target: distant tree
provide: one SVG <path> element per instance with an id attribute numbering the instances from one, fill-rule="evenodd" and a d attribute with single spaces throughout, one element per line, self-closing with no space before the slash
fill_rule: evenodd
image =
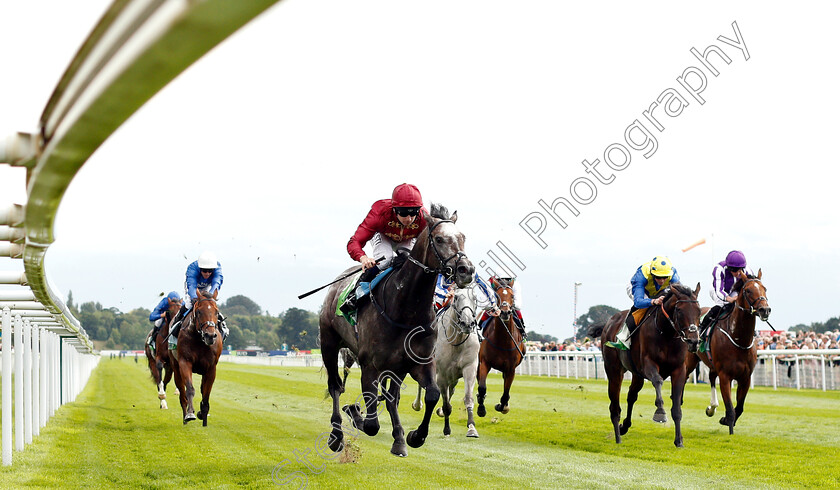
<path id="1" fill-rule="evenodd" d="M 282 315 L 282 323 L 276 331 L 278 339 L 281 343 L 285 343 L 296 346 L 302 350 L 309 350 L 317 347 L 317 342 L 319 329 L 318 324 L 318 316 L 312 312 L 293 307 L 285 311 Z"/>
<path id="2" fill-rule="evenodd" d="M 578 317 L 577 322 L 578 327 L 574 338 L 581 340 L 588 336 L 588 330 L 590 326 L 600 323 L 606 322 L 611 316 L 620 311 L 613 307 L 605 305 L 597 305 L 589 308 L 588 312 Z"/>
<path id="3" fill-rule="evenodd" d="M 557 341 L 557 337 L 549 335 L 539 334 L 533 331 L 529 331 L 527 334 L 527 339 L 530 341 L 548 342 Z"/>
<path id="4" fill-rule="evenodd" d="M 249 298 L 243 295 L 236 295 L 227 299 L 227 300 L 222 306 L 222 310 L 227 314 L 261 315 L 261 307 Z M 237 313 L 235 313 L 231 310 L 236 307 L 241 307 L 244 311 L 244 313 L 238 313 L 238 311 L 242 311 L 237 308 Z"/>

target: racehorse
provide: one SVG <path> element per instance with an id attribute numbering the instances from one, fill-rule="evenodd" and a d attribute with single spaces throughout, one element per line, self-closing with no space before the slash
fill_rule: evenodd
<path id="1" fill-rule="evenodd" d="M 339 295 L 355 277 L 348 277 L 332 285 L 328 291 L 319 317 L 322 358 L 328 374 L 328 391 L 333 400 L 332 429 L 328 444 L 332 451 L 338 452 L 344 449 L 341 413 L 339 409 L 339 398 L 344 389 L 337 366 L 340 347 L 348 347 L 355 354 L 361 369 L 361 384 L 366 412 L 364 418 L 358 403 L 341 408 L 351 419 L 355 428 L 371 436 L 376 435 L 380 428 L 377 410 L 380 388 L 391 418 L 393 442 L 391 453 L 403 457 L 407 455 L 406 443 L 413 448 L 422 447 L 427 436 L 432 412 L 440 397 L 439 389 L 435 381 L 433 350 L 436 337 L 433 327 L 434 314 L 432 304 L 437 275 L 442 274 L 453 279 L 460 288 L 472 283 L 475 268 L 463 252 L 464 236 L 455 225 L 457 214 L 450 216 L 445 207 L 433 204 L 431 215 L 423 211 L 427 226 L 417 238 L 415 244 L 402 267 L 388 274 L 370 294 L 370 298 L 358 307 L 356 329 L 336 312 Z M 426 410 L 421 424 L 405 438 L 398 414 L 399 398 L 403 380 L 409 373 L 425 391 Z M 387 390 L 384 381 L 389 378 Z"/>
<path id="2" fill-rule="evenodd" d="M 709 367 L 709 381 L 711 389 L 711 401 L 705 412 L 709 417 L 713 416 L 718 405 L 715 387 L 715 378 L 720 377 L 720 390 L 726 409 L 725 416 L 720 419 L 720 424 L 728 426 L 730 435 L 734 434 L 734 425 L 743 412 L 745 399 L 750 387 L 752 373 L 757 361 L 757 348 L 755 340 L 756 314 L 766 323 L 771 311 L 766 295 L 766 289 L 761 281 L 762 273 L 760 269 L 756 276 L 747 276 L 746 280 L 740 280 L 735 283 L 733 291 L 739 293 L 733 310 L 716 324 L 708 339 L 709 349 L 705 352 L 693 354 L 686 357 L 687 372 L 691 372 L 701 360 Z M 733 408 L 731 397 L 731 380 L 737 381 L 736 407 Z"/>
<path id="3" fill-rule="evenodd" d="M 656 296 L 665 298 L 660 306 L 651 306 L 635 331 L 629 350 L 620 350 L 607 346 L 606 342 L 615 340 L 616 335 L 629 313 L 629 309 L 615 314 L 605 324 L 593 325 L 589 330 L 590 337 L 600 336 L 605 370 L 607 375 L 611 418 L 614 428 L 616 443 L 620 443 L 622 435 L 626 434 L 632 423 L 632 409 L 646 378 L 650 380 L 656 391 L 656 410 L 652 420 L 665 424 L 667 418 L 663 405 L 661 390 L 664 378 L 671 376 L 671 414 L 675 427 L 675 446 L 684 447 L 680 424 L 682 415 L 681 408 L 682 396 L 687 376 L 685 361 L 687 352 L 696 352 L 699 342 L 698 330 L 700 310 L 697 298 L 700 288 L 699 282 L 695 291 L 679 284 L 673 284 Z M 620 394 L 624 373 L 629 370 L 633 376 L 627 397 L 627 415 L 620 425 Z"/>
<path id="4" fill-rule="evenodd" d="M 343 366 L 343 374 L 342 385 L 346 385 L 346 381 L 349 374 L 350 370 L 357 361 L 355 355 L 347 348 L 340 348 L 340 356 Z"/>
<path id="5" fill-rule="evenodd" d="M 441 393 L 443 405 L 437 409 L 437 414 L 445 419 L 443 433 L 448 437 L 451 433 L 449 420 L 452 409 L 450 400 L 460 378 L 464 378 L 465 388 L 464 402 L 467 412 L 467 437 L 479 438 L 473 416 L 474 401 L 473 396 L 478 360 L 479 343 L 477 335 L 471 335 L 476 326 L 476 300 L 472 288 L 455 289 L 451 304 L 439 313 L 436 320 L 437 338 L 435 349 L 436 380 Z M 423 389 L 418 386 L 418 394 L 411 408 L 418 411 L 422 408 L 421 394 Z"/>
<path id="6" fill-rule="evenodd" d="M 217 325 L 219 310 L 216 301 L 218 290 L 211 296 L 199 291 L 191 310 L 183 320 L 178 336 L 176 349 L 169 351 L 176 385 L 180 392 L 180 402 L 182 407 L 184 424 L 196 419 L 193 406 L 195 391 L 192 380 L 193 373 L 202 375 L 201 390 L 202 398 L 197 416 L 206 427 L 209 413 L 209 401 L 212 388 L 216 375 L 216 367 L 223 348 L 223 342 Z"/>
<path id="7" fill-rule="evenodd" d="M 478 404 L 477 415 L 483 418 L 486 414 L 484 403 L 486 395 L 486 379 L 491 368 L 502 372 L 504 383 L 504 389 L 500 401 L 495 407 L 497 411 L 507 415 L 509 411 L 510 388 L 515 376 L 515 369 L 522 361 L 525 355 L 525 348 L 523 335 L 515 323 L 513 288 L 503 280 L 500 280 L 501 287 L 496 290 L 497 302 L 501 313 L 491 320 L 484 333 L 484 338 L 479 351 L 477 375 L 478 383 L 478 393 L 477 398 Z"/>
<path id="8" fill-rule="evenodd" d="M 179 311 L 181 304 L 181 299 L 175 300 L 168 298 L 168 306 L 162 317 L 161 327 L 155 339 L 155 347 L 153 352 L 149 342 L 154 330 L 150 331 L 146 338 L 145 347 L 145 352 L 148 362 L 150 373 L 158 389 L 158 395 L 161 409 L 168 409 L 166 398 L 166 387 L 172 377 L 172 371 L 169 360 L 167 336 L 169 331 L 169 323 Z"/>

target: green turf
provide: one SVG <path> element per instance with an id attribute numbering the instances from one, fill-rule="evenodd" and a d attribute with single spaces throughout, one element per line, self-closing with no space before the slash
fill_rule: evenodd
<path id="1" fill-rule="evenodd" d="M 519 376 L 514 383 L 510 413 L 502 416 L 492 409 L 500 394 L 501 377 L 491 376 L 488 388 L 488 417 L 476 419 L 481 439 L 467 439 L 461 385 L 454 396 L 453 436 L 442 437 L 442 420 L 434 415 L 431 434 L 422 448 L 410 448 L 407 459 L 389 455 L 392 440 L 389 417 L 381 416 L 382 429 L 376 437 L 358 436 L 339 457 L 318 453 L 318 436 L 328 429 L 331 403 L 324 399 L 325 374 L 317 369 L 260 367 L 223 363 L 212 395 L 209 427 L 202 427 L 200 420 L 183 427 L 180 407 L 169 385 L 169 411 L 159 410 L 156 391 L 143 364 L 129 359 L 103 360 L 74 404 L 63 405 L 31 445 L 15 455 L 13 466 L 0 468 L 0 488 L 40 487 L 211 488 L 274 488 L 285 480 L 292 489 L 305 482 L 309 488 L 507 488 L 523 486 L 545 488 L 709 488 L 714 487 L 779 488 L 840 486 L 840 392 L 753 389 L 733 437 L 717 421 L 722 411 L 711 420 L 703 414 L 709 398 L 708 385 L 688 386 L 683 421 L 684 449 L 675 449 L 673 425 L 652 423 L 654 389 L 647 383 L 634 410 L 633 425 L 620 446 L 615 444 L 609 417 L 605 382 Z M 403 393 L 401 416 L 407 432 L 418 424 L 421 416 L 409 407 L 417 388 L 411 381 Z M 343 402 L 349 403 L 359 395 L 358 370 L 353 370 Z"/>

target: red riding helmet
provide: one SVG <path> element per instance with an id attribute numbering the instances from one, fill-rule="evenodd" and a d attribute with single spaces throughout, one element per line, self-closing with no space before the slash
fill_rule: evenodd
<path id="1" fill-rule="evenodd" d="M 411 184 L 403 183 L 394 188 L 391 200 L 392 207 L 405 207 L 409 208 L 414 207 L 422 207 L 423 205 L 422 197 L 417 187 Z"/>

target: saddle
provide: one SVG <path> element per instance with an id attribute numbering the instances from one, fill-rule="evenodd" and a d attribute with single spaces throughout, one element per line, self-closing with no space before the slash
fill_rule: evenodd
<path id="1" fill-rule="evenodd" d="M 360 281 L 363 271 L 358 272 L 339 295 L 335 312 L 337 316 L 344 317 L 351 325 L 355 326 L 357 322 L 357 310 L 346 314 L 341 308 L 348 296 L 355 291 L 357 301 L 368 294 L 389 274 L 393 271 L 393 267 L 389 267 L 377 275 L 369 282 L 364 282 Z"/>

